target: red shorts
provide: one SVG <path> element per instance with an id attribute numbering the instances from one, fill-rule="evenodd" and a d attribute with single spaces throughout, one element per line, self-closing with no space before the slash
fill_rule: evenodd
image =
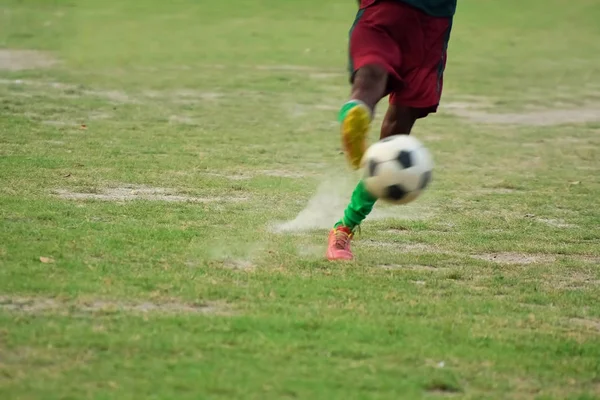
<path id="1" fill-rule="evenodd" d="M 365 65 L 374 64 L 380 65 L 388 71 L 389 77 L 386 95 L 390 93 L 390 103 L 421 109 L 423 116 L 436 111 L 441 97 L 444 70 L 446 63 L 448 44 L 452 22 L 451 18 L 432 17 L 417 9 L 397 0 L 380 0 L 359 11 L 350 33 L 350 72 L 353 78 L 355 72 Z"/>

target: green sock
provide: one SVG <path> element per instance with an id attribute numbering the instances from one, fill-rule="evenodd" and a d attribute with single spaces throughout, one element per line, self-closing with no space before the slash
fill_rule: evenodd
<path id="1" fill-rule="evenodd" d="M 357 226 L 366 218 L 371 211 L 377 199 L 367 191 L 362 180 L 357 185 L 352 194 L 350 203 L 344 212 L 344 217 L 333 226 L 336 228 L 341 225 L 345 226 L 353 230 Z"/>
<path id="2" fill-rule="evenodd" d="M 341 108 L 338 115 L 338 122 L 342 122 L 345 118 L 348 111 L 357 105 L 361 104 L 365 104 L 362 101 L 358 100 L 351 100 L 347 102 L 341 107 Z"/>

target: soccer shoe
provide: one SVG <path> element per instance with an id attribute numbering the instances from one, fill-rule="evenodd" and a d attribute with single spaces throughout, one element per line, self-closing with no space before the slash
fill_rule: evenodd
<path id="1" fill-rule="evenodd" d="M 349 228 L 344 226 L 339 226 L 339 227 L 332 229 L 329 234 L 328 245 L 326 256 L 328 260 L 332 261 L 339 260 L 353 260 L 353 255 L 350 248 L 350 244 L 353 234 Z"/>
<path id="2" fill-rule="evenodd" d="M 353 169 L 358 169 L 360 165 L 363 156 L 367 148 L 367 135 L 369 130 L 371 119 L 371 113 L 368 107 L 360 102 L 356 102 L 351 108 L 347 110 L 341 121 L 341 138 L 347 160 Z"/>

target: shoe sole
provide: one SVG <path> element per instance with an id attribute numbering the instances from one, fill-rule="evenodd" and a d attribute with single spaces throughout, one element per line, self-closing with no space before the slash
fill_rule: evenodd
<path id="1" fill-rule="evenodd" d="M 340 262 L 341 261 L 353 261 L 353 257 L 349 258 L 338 258 L 334 257 L 329 254 L 327 254 L 326 257 L 328 261 L 332 261 L 332 262 L 336 261 Z"/>
<path id="2" fill-rule="evenodd" d="M 341 134 L 346 156 L 349 163 L 353 169 L 358 169 L 367 147 L 366 142 L 371 120 L 370 114 L 367 108 L 362 105 L 358 105 L 349 110 L 341 125 Z"/>

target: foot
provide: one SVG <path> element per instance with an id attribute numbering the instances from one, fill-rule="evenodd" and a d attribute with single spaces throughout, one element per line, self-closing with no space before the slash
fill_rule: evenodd
<path id="1" fill-rule="evenodd" d="M 363 156 L 367 148 L 367 135 L 369 130 L 371 119 L 371 113 L 368 107 L 363 102 L 350 102 L 342 109 L 341 116 L 341 138 L 347 160 L 353 169 L 358 169 L 360 165 Z"/>
<path id="2" fill-rule="evenodd" d="M 350 244 L 353 234 L 349 228 L 344 226 L 339 226 L 339 227 L 332 229 L 329 234 L 328 247 L 326 255 L 328 260 L 332 261 L 337 260 L 353 260 L 353 255 L 350 248 Z"/>

